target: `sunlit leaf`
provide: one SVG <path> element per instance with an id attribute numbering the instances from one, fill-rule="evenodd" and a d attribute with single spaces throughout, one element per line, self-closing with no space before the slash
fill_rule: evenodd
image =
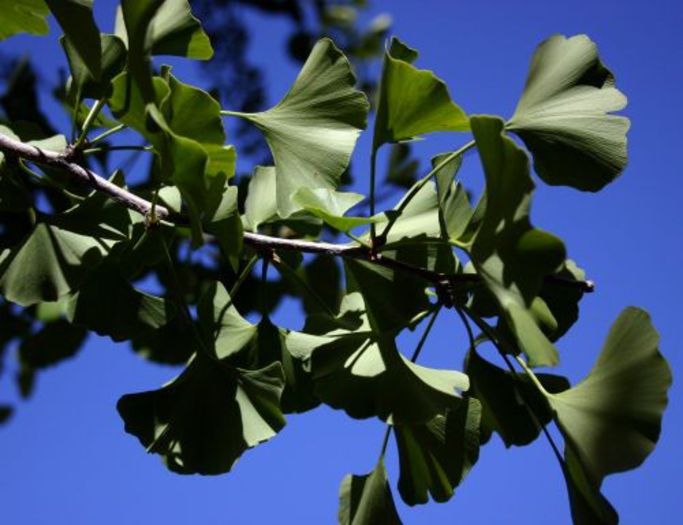
<path id="1" fill-rule="evenodd" d="M 435 501 L 444 502 L 452 497 L 454 490 L 467 475 L 479 456 L 479 431 L 481 412 L 481 406 L 476 399 L 467 398 L 451 410 L 422 425 L 394 425 L 394 431 L 398 448 L 400 467 L 400 475 L 398 487 L 403 500 L 410 505 L 427 502 L 430 494 Z"/>
<path id="2" fill-rule="evenodd" d="M 213 48 L 198 19 L 192 15 L 189 0 L 123 0 L 123 10 L 118 9 L 115 32 L 124 42 L 128 43 L 129 37 L 124 21 L 123 13 L 126 8 L 131 9 L 142 10 L 149 6 L 156 4 L 153 17 L 152 17 L 144 39 L 145 45 L 145 51 L 154 55 L 171 55 L 200 60 L 209 60 L 213 55 Z M 139 6 L 134 4 L 146 4 L 146 6 Z"/>
<path id="3" fill-rule="evenodd" d="M 276 184 L 276 169 L 273 167 L 257 166 L 250 180 L 244 206 L 244 210 L 245 228 L 251 231 L 257 231 L 259 226 L 267 221 L 277 215 Z"/>
<path id="4" fill-rule="evenodd" d="M 49 33 L 49 28 L 46 18 L 49 14 L 49 10 L 44 0 L 23 0 L 17 1 L 4 2 L 0 14 L 0 41 L 15 34 L 24 32 L 35 35 L 45 35 Z"/>
<path id="5" fill-rule="evenodd" d="M 410 140 L 422 134 L 437 131 L 465 131 L 469 129 L 468 119 L 462 109 L 451 100 L 446 84 L 431 71 L 418 69 L 411 64 L 417 57 L 417 51 L 411 49 L 394 37 L 385 55 L 380 87 L 379 100 L 375 125 L 373 144 L 375 150 L 386 143 Z"/>
<path id="6" fill-rule="evenodd" d="M 387 478 L 386 470 L 382 459 L 370 474 L 362 475 L 350 475 L 345 476 L 340 486 L 338 520 L 340 525 L 372 525 L 376 524 L 391 525 L 400 525 L 401 521 L 397 513 Z"/>
<path id="7" fill-rule="evenodd" d="M 281 101 L 268 111 L 257 113 L 239 113 L 238 115 L 249 120 L 262 130 L 273 154 L 277 176 L 276 189 L 278 210 L 281 216 L 287 217 L 298 208 L 292 201 L 292 196 L 300 188 L 316 189 L 320 188 L 335 189 L 338 185 L 342 174 L 347 167 L 360 131 L 365 128 L 369 105 L 364 94 L 354 88 L 355 78 L 348 60 L 330 39 L 322 39 L 316 44 L 293 85 Z"/>
<path id="8" fill-rule="evenodd" d="M 566 185 L 589 191 L 598 191 L 621 173 L 627 162 L 626 137 L 630 122 L 627 118 L 610 113 L 625 108 L 626 98 L 615 86 L 613 74 L 599 60 L 596 44 L 583 34 L 570 37 L 555 35 L 540 44 L 532 60 L 525 88 L 514 115 L 506 127 L 519 135 L 533 154 L 536 171 L 545 182 L 555 185 Z"/>
<path id="9" fill-rule="evenodd" d="M 392 338 L 374 333 L 366 322 L 353 330 L 337 329 L 323 335 L 316 335 L 300 332 L 292 332 L 287 336 L 286 345 L 295 357 L 309 359 L 316 393 L 321 400 L 333 407 L 343 409 L 353 418 L 365 418 L 375 416 L 385 420 L 390 417 L 394 423 L 425 423 L 459 402 L 461 391 L 467 390 L 469 383 L 467 376 L 457 371 L 428 368 L 414 364 L 400 354 Z M 348 312 L 342 311 L 341 318 Z"/>
<path id="10" fill-rule="evenodd" d="M 344 216 L 346 212 L 364 199 L 364 195 L 347 192 L 340 192 L 324 188 L 312 189 L 303 186 L 294 195 L 292 199 L 294 203 L 322 220 L 331 227 L 342 232 L 347 232 L 356 227 L 368 224 L 376 219 L 365 217 Z"/>
<path id="11" fill-rule="evenodd" d="M 503 121 L 494 117 L 477 116 L 470 119 L 473 131 L 486 176 L 487 198 L 485 215 L 471 247 L 470 254 L 475 267 L 489 290 L 494 294 L 515 337 L 519 348 L 526 353 L 532 366 L 555 365 L 558 361 L 557 350 L 539 328 L 529 310 L 534 299 L 538 295 L 544 277 L 554 272 L 565 259 L 565 250 L 562 241 L 548 233 L 532 227 L 529 218 L 531 196 L 534 186 L 529 174 L 528 160 L 526 154 L 516 146 L 512 140 L 503 135 Z"/>

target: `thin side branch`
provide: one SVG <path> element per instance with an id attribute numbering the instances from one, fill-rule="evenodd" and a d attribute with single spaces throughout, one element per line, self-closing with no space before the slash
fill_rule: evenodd
<path id="1" fill-rule="evenodd" d="M 364 260 L 401 272 L 411 274 L 428 282 L 437 287 L 442 287 L 446 284 L 453 286 L 461 284 L 475 284 L 481 281 L 476 274 L 448 275 L 418 267 L 375 253 L 365 247 L 354 244 L 340 244 L 279 238 L 251 232 L 244 232 L 244 243 L 258 251 L 271 250 L 286 250 Z M 114 200 L 146 217 L 151 213 L 153 203 L 117 185 L 73 161 L 73 151 L 70 147 L 64 152 L 49 151 L 30 144 L 24 143 L 0 133 L 0 150 L 8 155 L 38 164 L 60 169 L 72 176 L 74 181 L 85 186 L 104 193 Z M 156 219 L 179 225 L 188 225 L 188 219 L 184 215 L 176 213 L 157 203 L 153 208 Z M 562 285 L 578 287 L 585 292 L 592 292 L 594 288 L 592 281 L 574 281 L 550 275 L 548 279 Z"/>

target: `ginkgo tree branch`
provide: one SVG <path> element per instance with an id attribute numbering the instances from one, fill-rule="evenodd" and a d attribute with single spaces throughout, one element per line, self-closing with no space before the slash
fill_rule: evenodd
<path id="1" fill-rule="evenodd" d="M 480 278 L 475 274 L 446 274 L 411 265 L 372 251 L 366 247 L 355 244 L 340 244 L 325 242 L 280 238 L 252 232 L 244 232 L 244 243 L 257 251 L 265 251 L 286 250 L 365 260 L 378 265 L 415 276 L 429 282 L 436 287 L 452 286 L 480 283 Z M 123 187 L 118 186 L 98 174 L 74 161 L 75 157 L 73 146 L 69 146 L 64 152 L 57 152 L 41 148 L 33 144 L 18 141 L 0 132 L 0 150 L 6 154 L 27 161 L 59 169 L 69 174 L 75 182 L 106 194 L 115 201 L 145 216 L 149 215 L 153 206 L 152 202 L 139 196 Z M 178 225 L 188 225 L 188 219 L 182 214 L 175 212 L 157 203 L 154 207 L 155 218 Z M 592 292 L 594 288 L 592 281 L 576 281 L 555 276 L 549 276 L 546 278 L 557 284 L 580 288 L 584 292 Z"/>

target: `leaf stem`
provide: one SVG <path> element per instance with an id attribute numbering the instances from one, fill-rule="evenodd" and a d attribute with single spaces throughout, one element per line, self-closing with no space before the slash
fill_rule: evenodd
<path id="1" fill-rule="evenodd" d="M 234 302 L 234 298 L 239 290 L 241 286 L 251 273 L 252 270 L 258 260 L 258 255 L 253 255 L 249 260 L 247 264 L 244 268 L 231 288 L 229 292 L 230 297 Z"/>
<path id="2" fill-rule="evenodd" d="M 370 191 L 369 198 L 370 216 L 374 217 L 375 213 L 376 201 L 375 189 L 376 183 L 376 163 L 377 149 L 373 147 L 370 159 Z M 370 226 L 371 245 L 376 248 L 376 226 L 374 222 Z"/>
<path id="3" fill-rule="evenodd" d="M 410 360 L 414 363 L 416 362 L 421 352 L 435 322 L 437 317 L 441 310 L 441 305 L 439 304 L 435 309 L 433 314 L 428 323 L 416 347 Z"/>
<path id="4" fill-rule="evenodd" d="M 119 124 L 111 128 L 102 133 L 89 141 L 89 144 L 94 144 L 103 140 L 114 134 L 127 128 L 127 125 L 123 124 Z"/>
<path id="5" fill-rule="evenodd" d="M 476 143 L 472 140 L 454 152 L 448 155 L 439 163 L 435 166 L 421 179 L 414 184 L 409 191 L 396 208 L 396 213 L 392 215 L 380 236 L 380 239 L 386 240 L 391 229 L 399 218 L 410 202 L 429 181 L 435 174 L 450 162 L 456 158 L 462 155 L 470 149 L 474 147 Z"/>
<path id="6" fill-rule="evenodd" d="M 277 257 L 273 259 L 273 263 L 283 276 L 290 279 L 300 286 L 304 291 L 308 293 L 311 298 L 331 317 L 333 318 L 337 315 L 330 307 L 309 284 L 309 283 L 284 261 L 281 258 Z"/>
<path id="7" fill-rule="evenodd" d="M 504 351 L 502 347 L 506 346 L 500 339 L 496 337 L 491 328 L 486 322 L 465 306 L 461 307 L 467 315 L 477 324 L 497 349 L 511 373 L 515 376 L 519 376 L 509 357 L 509 352 Z M 550 445 L 557 459 L 564 468 L 565 463 L 562 455 L 552 436 L 549 432 L 546 426 L 542 423 L 533 410 L 531 406 L 517 386 L 513 384 L 519 398 L 524 405 L 535 426 L 542 432 Z M 542 386 L 535 375 L 522 360 L 514 352 L 513 354 L 524 370 L 531 373 L 530 377 L 536 386 L 540 388 L 541 393 L 547 395 L 546 391 Z"/>
<path id="8" fill-rule="evenodd" d="M 120 146 L 110 146 L 102 147 L 90 148 L 83 150 L 83 154 L 87 155 L 96 153 L 100 152 L 119 151 L 153 151 L 153 147 L 151 146 L 122 145 Z"/>
<path id="9" fill-rule="evenodd" d="M 103 107 L 104 107 L 105 101 L 104 99 L 98 99 L 95 103 L 90 110 L 83 124 L 81 129 L 81 133 L 74 145 L 74 149 L 80 149 L 83 145 L 87 139 L 87 135 L 95 120 Z"/>

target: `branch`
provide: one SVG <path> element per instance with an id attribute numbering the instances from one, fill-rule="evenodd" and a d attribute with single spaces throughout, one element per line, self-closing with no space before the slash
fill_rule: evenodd
<path id="1" fill-rule="evenodd" d="M 258 251 L 286 250 L 365 260 L 401 272 L 411 274 L 433 284 L 437 289 L 462 284 L 476 284 L 482 281 L 476 274 L 460 274 L 450 275 L 421 268 L 384 256 L 380 253 L 373 253 L 365 247 L 352 244 L 340 244 L 279 238 L 251 232 L 244 232 L 243 237 L 244 243 Z M 107 180 L 89 169 L 85 168 L 73 161 L 73 148 L 68 148 L 62 153 L 42 149 L 36 146 L 18 141 L 0 133 L 0 152 L 38 164 L 60 169 L 72 176 L 74 181 L 85 186 L 104 193 L 117 202 L 145 216 L 150 214 L 152 207 L 151 202 Z M 157 219 L 182 226 L 188 225 L 188 218 L 157 203 L 153 210 Z M 555 276 L 547 276 L 548 280 L 566 286 L 578 287 L 584 292 L 592 292 L 594 288 L 592 281 L 575 281 Z"/>

